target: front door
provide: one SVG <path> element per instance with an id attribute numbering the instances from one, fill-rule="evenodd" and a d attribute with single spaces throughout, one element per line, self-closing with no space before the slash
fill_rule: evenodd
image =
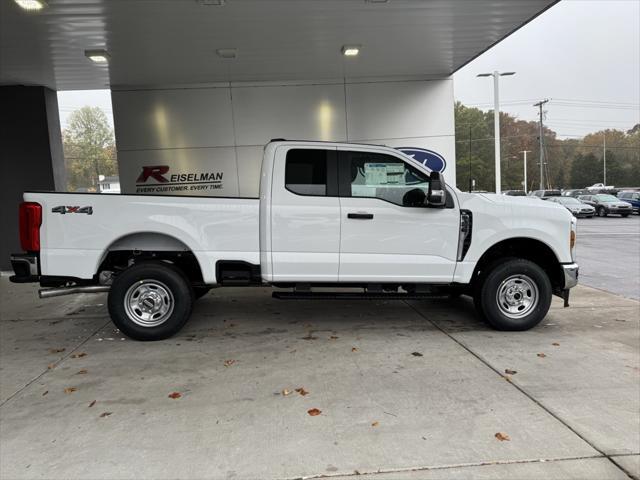
<path id="1" fill-rule="evenodd" d="M 318 282 L 336 282 L 338 278 L 340 235 L 340 205 L 338 195 L 336 149 L 322 146 L 284 146 L 277 149 L 274 165 L 271 204 L 271 246 L 273 281 Z"/>
<path id="2" fill-rule="evenodd" d="M 348 150 L 338 151 L 341 215 L 340 269 L 338 278 L 342 282 L 451 282 L 455 271 L 460 218 L 455 198 L 450 197 L 447 208 L 429 208 L 424 205 L 429 179 L 428 173 L 401 156 L 391 155 L 385 151 L 377 152 L 354 147 Z"/>

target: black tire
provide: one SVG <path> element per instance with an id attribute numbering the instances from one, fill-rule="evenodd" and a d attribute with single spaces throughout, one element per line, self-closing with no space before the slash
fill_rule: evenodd
<path id="1" fill-rule="evenodd" d="M 198 287 L 193 287 L 194 297 L 196 300 L 201 298 L 207 294 L 211 289 L 210 287 L 206 287 L 196 286 Z"/>
<path id="2" fill-rule="evenodd" d="M 111 318 L 120 331 L 132 339 L 143 341 L 150 341 L 166 339 L 177 333 L 185 324 L 190 316 L 194 300 L 194 294 L 189 281 L 182 271 L 170 264 L 159 262 L 145 262 L 133 266 L 118 275 L 114 280 L 108 296 L 108 307 Z M 160 309 L 153 314 L 155 308 Z M 145 322 L 144 316 L 149 317 Z"/>
<path id="3" fill-rule="evenodd" d="M 552 296 L 552 288 L 550 280 L 544 270 L 536 264 L 528 260 L 513 258 L 509 258 L 488 268 L 479 280 L 474 298 L 474 303 L 484 319 L 495 329 L 509 331 L 520 331 L 527 330 L 537 325 L 546 315 L 550 307 Z M 505 291 L 509 285 L 513 285 L 515 292 L 514 296 L 516 303 L 523 296 L 530 298 L 535 294 L 536 302 L 531 302 L 531 307 L 522 306 L 522 312 L 516 311 L 509 314 L 504 311 L 509 309 L 499 304 L 499 291 Z M 519 309 L 522 305 L 512 305 L 512 309 Z M 504 299 L 501 304 L 507 305 Z M 508 284 L 503 285 L 508 280 Z"/>
<path id="4" fill-rule="evenodd" d="M 599 207 L 597 210 L 597 215 L 600 217 L 606 217 L 608 214 L 604 207 Z"/>
<path id="5" fill-rule="evenodd" d="M 625 214 L 621 214 L 622 219 L 623 218 L 626 218 L 630 215 L 627 213 L 623 213 Z"/>

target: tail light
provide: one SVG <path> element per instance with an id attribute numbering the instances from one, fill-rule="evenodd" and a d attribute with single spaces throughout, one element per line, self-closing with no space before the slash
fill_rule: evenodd
<path id="1" fill-rule="evenodd" d="M 36 252 L 40 250 L 40 228 L 42 221 L 42 208 L 39 203 L 31 202 L 21 202 L 19 209 L 19 229 L 21 246 L 24 251 L 31 252 Z"/>

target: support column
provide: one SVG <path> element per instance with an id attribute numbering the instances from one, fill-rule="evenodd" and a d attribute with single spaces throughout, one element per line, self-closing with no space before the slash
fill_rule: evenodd
<path id="1" fill-rule="evenodd" d="M 22 199 L 22 192 L 30 190 L 66 190 L 66 177 L 56 92 L 46 87 L 0 86 L 0 242 L 0 270 L 10 270 L 9 253 L 20 252 L 18 228 L 18 206 Z"/>

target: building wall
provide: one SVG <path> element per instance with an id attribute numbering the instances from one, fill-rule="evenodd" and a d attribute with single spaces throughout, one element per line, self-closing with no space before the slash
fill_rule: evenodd
<path id="1" fill-rule="evenodd" d="M 452 78 L 436 80 L 367 81 L 288 83 L 223 84 L 200 87 L 128 90 L 115 88 L 112 92 L 115 128 L 122 193 L 161 193 L 257 197 L 263 146 L 272 138 L 306 140 L 343 141 L 384 144 L 395 147 L 418 147 L 436 151 L 446 159 L 445 179 L 455 186 L 454 100 Z M 222 174 L 222 180 L 214 185 L 195 181 L 200 173 L 209 173 L 217 179 Z M 155 169 L 142 176 L 143 167 L 169 167 L 168 171 Z M 170 176 L 191 173 L 197 176 L 179 178 Z"/>
<path id="2" fill-rule="evenodd" d="M 64 190 L 66 186 L 56 91 L 44 87 L 0 86 L 0 209 L 2 225 L 0 239 L 0 270 L 10 270 L 9 254 L 20 251 L 18 227 L 18 206 L 22 199 L 23 192 L 29 190 Z"/>

